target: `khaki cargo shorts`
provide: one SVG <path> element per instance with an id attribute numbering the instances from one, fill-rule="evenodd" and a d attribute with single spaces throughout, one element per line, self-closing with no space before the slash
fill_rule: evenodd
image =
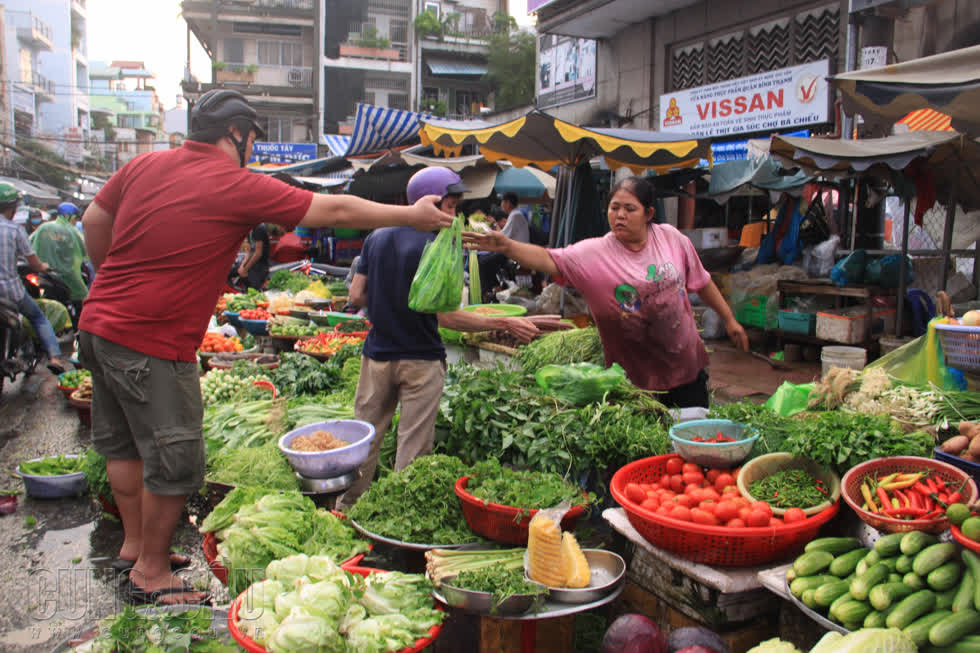
<path id="1" fill-rule="evenodd" d="M 205 458 L 202 424 L 203 411 L 199 381 L 199 368 L 196 363 L 165 360 L 146 355 L 82 330 L 79 335 L 79 359 L 92 373 L 93 392 L 92 415 L 92 436 L 94 449 L 108 459 L 143 460 L 143 486 L 152 493 L 164 495 L 181 495 L 193 493 L 203 485 Z"/>

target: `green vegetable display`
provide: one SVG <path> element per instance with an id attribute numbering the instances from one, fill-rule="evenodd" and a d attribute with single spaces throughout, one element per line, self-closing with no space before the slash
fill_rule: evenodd
<path id="1" fill-rule="evenodd" d="M 518 471 L 504 467 L 495 459 L 490 459 L 474 466 L 466 487 L 469 493 L 485 501 L 527 509 L 542 509 L 556 506 L 564 501 L 569 501 L 574 505 L 586 504 L 588 500 L 580 488 L 566 481 L 557 473 L 525 470 Z"/>
<path id="2" fill-rule="evenodd" d="M 265 294 L 250 287 L 246 293 L 226 295 L 227 299 L 226 304 L 226 310 L 230 312 L 239 312 L 246 309 L 256 309 L 257 303 L 267 301 Z"/>
<path id="3" fill-rule="evenodd" d="M 479 592 L 486 592 L 491 594 L 491 614 L 504 601 L 512 596 L 529 594 L 538 595 L 546 594 L 549 590 L 545 586 L 525 580 L 523 569 L 508 569 L 497 566 L 493 566 L 472 570 L 463 571 L 454 578 L 442 581 L 452 586 Z"/>
<path id="4" fill-rule="evenodd" d="M 425 313 L 437 313 L 457 310 L 461 305 L 463 283 L 462 222 L 457 216 L 453 221 L 452 226 L 441 230 L 434 240 L 426 243 L 409 291 L 409 307 L 413 310 Z"/>
<path id="5" fill-rule="evenodd" d="M 94 497 L 103 497 L 110 502 L 114 500 L 106 469 L 106 458 L 97 452 L 92 448 L 88 448 L 84 454 L 81 470 L 85 475 L 86 480 L 89 493 Z"/>
<path id="6" fill-rule="evenodd" d="M 358 539 L 353 529 L 339 518 L 324 510 L 317 509 L 311 500 L 296 491 L 267 494 L 253 503 L 245 503 L 237 511 L 230 525 L 216 532 L 218 539 L 218 554 L 221 562 L 228 570 L 228 587 L 233 596 L 241 593 L 249 584 L 262 580 L 265 568 L 272 561 L 302 553 L 309 555 L 327 556 L 339 562 L 368 550 L 368 543 Z"/>
<path id="7" fill-rule="evenodd" d="M 794 429 L 796 421 L 779 415 L 765 406 L 746 401 L 727 404 L 713 405 L 707 417 L 715 419 L 726 419 L 754 427 L 760 435 L 749 454 L 748 459 L 771 453 L 789 450 L 785 442 Z"/>
<path id="8" fill-rule="evenodd" d="M 305 395 L 312 395 L 330 391 L 339 382 L 340 370 L 331 360 L 323 364 L 314 358 L 300 353 L 285 352 L 280 355 L 280 364 L 276 369 L 271 371 L 272 380 L 280 392 L 288 396 Z"/>
<path id="9" fill-rule="evenodd" d="M 349 516 L 370 532 L 400 541 L 423 544 L 458 544 L 476 541 L 478 537 L 470 531 L 463 516 L 459 501 L 454 492 L 454 485 L 459 478 L 468 474 L 469 470 L 458 458 L 442 455 L 431 455 L 418 458 L 407 467 L 375 481 L 348 512 Z"/>
<path id="10" fill-rule="evenodd" d="M 212 612 L 207 609 L 191 609 L 181 613 L 163 612 L 152 614 L 143 614 L 130 605 L 117 614 L 109 617 L 100 623 L 97 635 L 91 644 L 90 653 L 117 653 L 123 651 L 130 653 L 233 653 L 239 650 L 229 633 L 220 639 L 215 638 L 212 629 Z"/>
<path id="11" fill-rule="evenodd" d="M 224 403 L 254 400 L 270 396 L 269 389 L 254 385 L 255 381 L 272 381 L 269 377 L 263 374 L 254 376 L 241 376 L 242 368 L 237 368 L 241 363 L 254 364 L 247 361 L 237 361 L 230 370 L 213 369 L 200 379 L 201 397 L 205 406 L 213 406 Z M 259 370 L 264 370 L 256 365 Z"/>
<path id="12" fill-rule="evenodd" d="M 264 399 L 234 403 L 230 403 L 207 406 L 202 423 L 208 457 L 210 458 L 226 447 L 232 450 L 247 447 L 259 447 L 273 441 L 285 432 L 285 405 L 283 400 Z"/>
<path id="13" fill-rule="evenodd" d="M 397 572 L 377 573 L 366 578 L 344 571 L 329 559 L 318 556 L 295 555 L 271 562 L 265 570 L 266 579 L 249 587 L 249 600 L 242 603 L 238 615 L 238 627 L 259 645 L 274 653 L 293 651 L 357 651 L 363 653 L 383 653 L 410 647 L 431 628 L 441 622 L 446 614 L 434 609 L 430 594 L 433 586 L 421 575 Z"/>
<path id="14" fill-rule="evenodd" d="M 356 332 L 367 331 L 369 327 L 367 321 L 362 319 L 355 319 L 342 322 L 337 326 L 337 331 L 343 333 L 352 333 Z"/>
<path id="15" fill-rule="evenodd" d="M 753 482 L 749 486 L 749 491 L 754 499 L 767 502 L 771 505 L 778 508 L 788 508 L 795 507 L 805 509 L 818 505 L 828 499 L 827 490 L 820 488 L 812 475 L 800 469 L 787 469 Z"/>
<path id="16" fill-rule="evenodd" d="M 59 376 L 59 385 L 66 388 L 76 388 L 87 378 L 91 378 L 91 372 L 86 369 L 84 369 L 65 372 Z"/>
<path id="17" fill-rule="evenodd" d="M 34 476 L 57 476 L 75 473 L 82 471 L 84 462 L 84 456 L 78 456 L 70 458 L 63 455 L 48 457 L 32 462 L 25 461 L 20 463 L 19 468 L 22 473 Z"/>
<path id="18" fill-rule="evenodd" d="M 207 461 L 207 480 L 242 487 L 262 487 L 271 490 L 299 490 L 300 486 L 293 469 L 278 447 L 277 441 L 274 439 L 259 447 L 229 448 L 224 449 Z"/>
<path id="19" fill-rule="evenodd" d="M 323 327 L 312 325 L 290 324 L 283 325 L 281 324 L 274 324 L 269 327 L 269 333 L 272 335 L 280 335 L 300 337 L 305 337 L 314 336 L 323 329 Z"/>
<path id="20" fill-rule="evenodd" d="M 311 279 L 307 274 L 300 272 L 292 272 L 288 270 L 277 270 L 271 274 L 267 282 L 267 289 L 272 290 L 288 291 L 295 294 L 303 290 L 311 283 Z"/>
<path id="21" fill-rule="evenodd" d="M 538 385 L 547 393 L 566 402 L 579 406 L 601 401 L 606 394 L 615 391 L 626 382 L 625 370 L 615 362 L 609 369 L 590 363 L 574 363 L 567 365 L 547 365 L 538 369 L 534 376 Z"/>
<path id="22" fill-rule="evenodd" d="M 585 362 L 604 366 L 605 362 L 601 341 L 596 328 L 558 330 L 531 342 L 527 345 L 520 347 L 514 357 L 515 361 L 525 370 L 532 374 L 545 365 L 554 364 L 560 365 Z"/>

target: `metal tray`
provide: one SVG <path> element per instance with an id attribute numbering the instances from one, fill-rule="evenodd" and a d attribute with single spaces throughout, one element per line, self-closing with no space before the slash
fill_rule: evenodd
<path id="1" fill-rule="evenodd" d="M 143 608 L 137 610 L 142 614 L 150 615 L 164 612 L 181 613 L 193 610 L 209 610 L 212 614 L 211 633 L 220 640 L 234 647 L 235 643 L 228 629 L 227 621 L 228 610 L 224 608 L 213 608 L 209 606 L 195 605 L 174 605 Z M 86 643 L 92 640 L 97 633 L 97 624 L 61 641 L 49 653 L 72 653 L 78 647 L 84 647 Z"/>
<path id="2" fill-rule="evenodd" d="M 619 597 L 625 587 L 625 583 L 620 583 L 612 592 L 597 600 L 588 603 L 578 604 L 557 603 L 549 599 L 535 611 L 516 616 L 496 615 L 484 615 L 506 620 L 529 621 L 562 617 L 590 610 L 610 603 Z M 438 590 L 434 590 L 432 594 L 435 599 L 448 606 L 449 604 L 445 598 Z"/>
<path id="3" fill-rule="evenodd" d="M 614 591 L 625 582 L 626 564 L 622 557 L 615 553 L 600 549 L 584 549 L 583 552 L 589 564 L 591 573 L 589 586 L 582 588 L 564 588 L 548 587 L 550 600 L 557 603 L 568 604 L 583 604 L 595 601 Z"/>
<path id="4" fill-rule="evenodd" d="M 810 618 L 826 630 L 830 630 L 835 631 L 843 635 L 848 635 L 851 631 L 838 624 L 831 621 L 827 618 L 805 605 L 801 600 L 794 596 L 790 590 L 788 581 L 786 583 L 786 592 L 791 602 Z"/>
<path id="5" fill-rule="evenodd" d="M 425 544 L 405 542 L 393 539 L 373 533 L 365 529 L 354 520 L 350 519 L 351 525 L 360 533 L 371 540 L 391 546 L 410 550 L 423 551 L 427 551 L 433 549 L 454 549 L 480 543 L 476 541 L 470 543 L 454 544 Z"/>
<path id="6" fill-rule="evenodd" d="M 524 594 L 514 595 L 506 598 L 494 608 L 491 593 L 471 590 L 451 585 L 454 576 L 443 580 L 439 590 L 450 606 L 478 614 L 497 616 L 516 616 L 525 614 L 536 605 L 540 607 L 548 593 L 536 594 Z"/>

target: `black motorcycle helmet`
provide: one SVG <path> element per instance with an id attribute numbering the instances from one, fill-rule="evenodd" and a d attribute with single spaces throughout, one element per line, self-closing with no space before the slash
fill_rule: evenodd
<path id="1" fill-rule="evenodd" d="M 245 167 L 245 151 L 249 130 L 255 130 L 257 139 L 263 138 L 266 134 L 256 121 L 257 114 L 240 92 L 228 89 L 212 89 L 201 96 L 191 111 L 191 128 L 190 139 L 203 142 L 214 143 L 224 136 L 228 136 L 235 145 L 240 157 L 240 166 Z M 237 139 L 227 130 L 228 126 L 235 126 L 244 137 Z"/>

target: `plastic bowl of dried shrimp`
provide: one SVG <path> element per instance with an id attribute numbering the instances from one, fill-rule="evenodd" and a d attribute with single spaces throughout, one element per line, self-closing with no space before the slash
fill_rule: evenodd
<path id="1" fill-rule="evenodd" d="M 332 420 L 303 426 L 287 433 L 279 439 L 278 446 L 296 472 L 307 478 L 331 478 L 343 475 L 356 469 L 366 460 L 370 451 L 371 442 L 376 434 L 375 428 L 368 422 L 360 420 Z"/>

